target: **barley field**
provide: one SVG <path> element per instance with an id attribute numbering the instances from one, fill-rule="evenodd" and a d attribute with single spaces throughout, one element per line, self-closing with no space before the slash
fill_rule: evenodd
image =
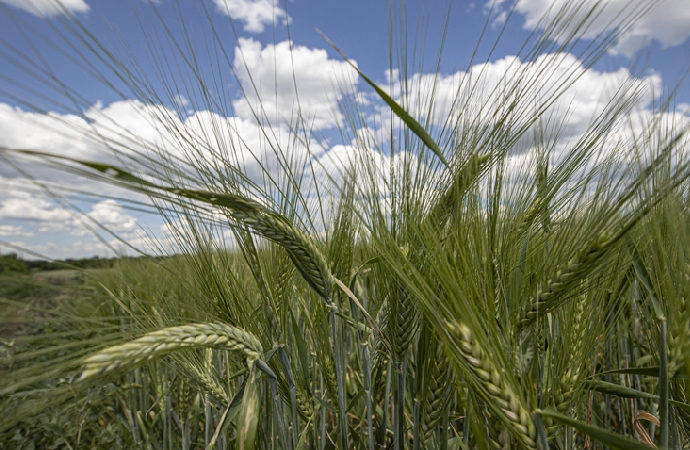
<path id="1" fill-rule="evenodd" d="M 597 15 L 597 6 L 575 2 L 547 19 L 543 34 L 532 34 L 521 49 L 522 68 L 488 84 L 476 73 L 462 80 L 449 104 L 435 96 L 437 79 L 408 78 L 397 90 L 378 84 L 323 32 L 324 43 L 379 102 L 382 125 L 377 132 L 365 133 L 370 111 L 354 98 L 342 97 L 339 130 L 348 153 L 316 158 L 323 143 L 307 117 L 291 116 L 288 128 L 277 128 L 269 118 L 270 101 L 251 103 L 261 151 L 239 138 L 221 114 L 209 113 L 197 123 L 178 120 L 174 112 L 159 105 L 182 89 L 196 92 L 207 112 L 224 110 L 215 70 L 226 64 L 227 53 L 211 21 L 204 31 L 213 65 L 210 72 L 187 46 L 197 29 L 178 35 L 165 31 L 184 19 L 164 16 L 151 28 L 153 50 L 160 40 L 175 40 L 175 59 L 160 59 L 161 71 L 143 74 L 123 53 L 104 47 L 74 15 L 65 17 L 61 34 L 75 46 L 64 50 L 88 72 L 141 101 L 142 120 L 154 121 L 166 143 L 131 136 L 125 124 L 112 123 L 109 132 L 88 135 L 109 153 L 98 161 L 44 148 L 0 148 L 0 163 L 20 169 L 30 162 L 131 194 L 130 204 L 157 214 L 168 226 L 169 236 L 129 245 L 143 257 L 118 260 L 111 269 L 86 270 L 65 282 L 73 289 L 51 301 L 26 301 L 2 290 L 0 325 L 0 448 L 476 449 L 514 448 L 599 449 L 690 448 L 690 220 L 689 123 L 674 108 L 673 94 L 655 99 L 655 114 L 636 115 L 634 98 L 645 94 L 636 84 L 623 82 L 601 113 L 591 118 L 582 137 L 568 140 L 550 109 L 615 42 L 615 31 L 589 45 L 580 38 Z M 64 86 L 38 66 L 26 65 L 26 73 L 45 77 L 43 86 L 66 100 L 79 98 L 79 86 Z M 631 25 L 647 11 L 642 7 L 618 18 L 619 30 Z M 415 65 L 411 51 L 392 38 L 390 52 Z M 580 24 L 571 23 L 572 8 L 591 8 Z M 52 196 L 68 198 L 59 186 L 49 186 Z M 563 52 L 575 53 L 582 63 L 569 63 Z M 27 186 L 44 186 L 27 172 Z M 442 125 L 430 117 L 444 113 Z"/>

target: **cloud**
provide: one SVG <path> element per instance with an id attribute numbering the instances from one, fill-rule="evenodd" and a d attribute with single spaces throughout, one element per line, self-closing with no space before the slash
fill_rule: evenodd
<path id="1" fill-rule="evenodd" d="M 240 20 L 244 22 L 244 30 L 253 33 L 259 33 L 264 31 L 265 25 L 269 25 L 277 22 L 288 23 L 290 19 L 285 10 L 277 6 L 276 2 L 271 0 L 213 0 L 218 10 L 222 13 L 236 20 Z"/>
<path id="2" fill-rule="evenodd" d="M 111 103 L 105 106 L 100 103 L 95 104 L 84 113 L 85 118 L 89 121 L 88 128 L 80 130 L 83 136 L 101 145 L 91 149 L 98 153 L 97 157 L 101 158 L 112 154 L 113 149 L 122 154 L 146 153 L 152 155 L 160 151 L 171 151 L 179 147 L 180 136 L 172 130 L 178 129 L 181 123 L 177 112 L 164 106 L 155 104 L 146 104 L 138 100 L 124 100 Z"/>
<path id="3" fill-rule="evenodd" d="M 233 65 L 246 97 L 235 101 L 233 105 L 237 116 L 249 119 L 254 117 L 252 110 L 261 117 L 265 116 L 271 123 L 294 123 L 299 111 L 307 126 L 316 130 L 334 127 L 342 118 L 338 108 L 338 103 L 346 93 L 354 93 L 358 81 L 356 71 L 345 62 L 328 58 L 326 50 L 293 45 L 290 41 L 284 41 L 274 45 L 270 44 L 264 47 L 257 40 L 241 38 L 236 48 Z"/>
<path id="4" fill-rule="evenodd" d="M 324 50 L 296 46 L 291 49 L 288 42 L 265 46 L 251 39 L 241 39 L 236 50 L 234 65 L 251 104 L 263 103 L 270 128 L 261 128 L 242 100 L 235 101 L 235 118 L 208 111 L 190 111 L 182 117 L 165 106 L 129 100 L 93 105 L 82 115 L 34 113 L 0 103 L 0 146 L 39 149 L 97 161 L 110 161 L 112 147 L 126 155 L 140 152 L 154 162 L 168 156 L 167 166 L 190 174 L 189 179 L 205 180 L 209 174 L 194 177 L 194 164 L 228 171 L 238 169 L 259 185 L 270 177 L 261 176 L 265 168 L 278 183 L 284 174 L 273 150 L 295 157 L 284 160 L 315 162 L 315 173 L 307 172 L 302 180 L 305 197 L 313 193 L 314 183 L 328 182 L 330 176 L 339 181 L 340 171 L 351 163 L 368 162 L 376 179 L 371 186 L 357 186 L 362 189 L 377 188 L 377 195 L 389 195 L 385 181 L 392 167 L 400 167 L 404 160 L 415 156 L 402 147 L 394 157 L 376 152 L 388 138 L 390 110 L 366 88 L 362 108 L 379 109 L 379 116 L 365 122 L 370 128 L 357 130 L 357 139 L 337 145 L 313 146 L 309 150 L 282 122 L 294 122 L 296 99 L 294 82 L 297 86 L 302 113 L 315 129 L 326 129 L 340 118 L 338 104 L 350 90 L 356 102 L 362 94 L 357 91 L 356 73 L 343 62 L 330 59 Z M 661 91 L 661 77 L 653 72 L 637 79 L 626 68 L 608 72 L 584 68 L 574 55 L 563 53 L 541 55 L 536 61 L 522 61 L 513 55 L 475 66 L 468 72 L 461 71 L 449 74 L 416 73 L 408 83 L 410 95 L 405 100 L 417 117 L 425 117 L 433 97 L 431 124 L 439 129 L 449 115 L 466 117 L 480 125 L 492 125 L 496 108 L 505 105 L 513 84 L 523 82 L 516 115 L 529 118 L 534 113 L 534 104 L 552 97 L 568 72 L 581 75 L 544 115 L 562 126 L 560 151 L 583 134 L 593 118 L 605 108 L 621 85 L 641 91 L 633 106 L 651 116 L 652 93 Z M 0 218 L 29 232 L 62 232 L 70 236 L 83 235 L 83 229 L 68 208 L 15 190 L 0 196 Z M 139 244 L 136 219 L 113 200 L 104 200 L 83 208 L 88 216 Z M 31 165 L 33 176 L 108 196 L 111 186 L 66 176 L 64 172 L 44 172 Z M 84 242 L 78 249 L 67 239 L 59 243 L 62 256 L 82 253 L 102 247 Z M 386 74 L 393 85 L 392 94 L 398 99 L 402 98 L 398 73 L 391 71 Z M 524 159 L 514 159 L 515 170 L 525 169 Z M 620 140 L 629 139 L 631 134 L 622 128 Z M 18 231 L 17 227 L 0 229 L 0 233 Z M 249 89 L 252 81 L 257 85 L 258 95 Z M 524 152 L 529 154 L 531 142 L 526 142 Z M 458 108 L 456 97 L 467 108 Z M 248 78 L 244 62 L 254 78 Z M 0 164 L 0 176 L 8 169 Z M 340 90 L 335 81 L 341 78 Z M 457 124 L 451 120 L 450 129 Z"/>
<path id="5" fill-rule="evenodd" d="M 227 177 L 236 169 L 261 186 L 263 170 L 269 170 L 276 181 L 284 178 L 283 169 L 278 163 L 274 149 L 294 161 L 306 161 L 310 153 L 300 142 L 293 140 L 289 128 L 277 126 L 266 132 L 252 119 L 225 116 L 208 111 L 195 111 L 182 118 L 164 106 L 129 100 L 91 106 L 81 117 L 75 115 L 31 112 L 0 103 L 0 147 L 34 149 L 76 158 L 120 165 L 127 164 L 127 157 L 136 155 L 165 177 L 178 170 L 199 181 L 202 188 L 208 175 L 195 171 L 195 167 L 227 167 Z M 95 220 L 108 229 L 139 243 L 139 237 L 131 234 L 137 225 L 135 218 L 125 211 L 121 205 L 113 200 L 104 200 L 85 205 L 81 199 L 84 195 L 110 196 L 148 202 L 142 195 L 102 182 L 69 174 L 63 169 L 50 168 L 35 160 L 14 161 L 35 180 L 46 183 L 58 193 L 62 192 L 71 202 L 75 202 L 88 217 L 81 216 L 68 206 L 45 197 L 39 186 L 28 181 L 9 164 L 0 163 L 0 219 L 29 229 L 37 235 L 30 248 L 48 255 L 82 255 L 89 251 L 101 248 L 98 254 L 107 254 L 107 248 L 97 243 L 70 248 L 71 236 L 79 236 L 88 241 L 89 232 L 84 229 L 84 224 L 92 225 L 88 219 Z M 64 253 L 45 253 L 39 237 L 42 232 L 56 236 Z M 55 187 L 76 189 L 83 195 L 78 200 Z M 161 222 L 159 217 L 147 216 L 147 223 Z M 113 148 L 119 152 L 120 160 L 113 155 Z M 136 171 L 142 169 L 130 162 L 130 166 Z M 322 151 L 317 145 L 311 148 Z"/>
<path id="6" fill-rule="evenodd" d="M 255 182 L 260 182 L 264 168 L 276 175 L 282 171 L 275 153 L 287 157 L 294 156 L 294 161 L 305 161 L 310 153 L 322 151 L 318 144 L 312 144 L 309 151 L 303 143 L 293 139 L 287 126 L 275 125 L 268 130 L 257 124 L 255 118 L 229 117 L 209 111 L 191 111 L 182 119 L 175 111 L 160 105 L 143 103 L 136 100 L 126 100 L 105 105 L 98 103 L 90 107 L 80 116 L 65 114 L 29 112 L 0 102 L 0 147 L 36 150 L 74 158 L 118 165 L 129 165 L 134 172 L 154 170 L 166 180 L 171 174 L 166 168 L 172 168 L 200 180 L 206 179 L 205 175 L 195 172 L 200 165 L 220 167 L 230 164 Z M 132 194 L 113 185 L 81 177 L 66 177 L 66 171 L 49 167 L 34 160 L 28 160 L 18 165 L 33 178 L 63 187 L 110 196 L 116 195 L 133 198 Z M 21 177 L 11 165 L 0 164 L 0 182 L 6 184 Z M 146 167 L 128 160 L 129 156 L 145 162 Z M 9 188 L 22 190 L 16 183 Z"/>
<path id="7" fill-rule="evenodd" d="M 34 235 L 34 232 L 28 231 L 23 228 L 19 226 L 9 225 L 0 224 L 0 236 L 4 237 L 9 236 L 16 237 L 20 236 L 21 237 L 30 237 Z"/>
<path id="8" fill-rule="evenodd" d="M 189 106 L 189 101 L 185 96 L 181 94 L 178 94 L 173 97 L 173 100 L 176 105 L 181 108 L 185 108 Z"/>
<path id="9" fill-rule="evenodd" d="M 37 150 L 67 157 L 100 162 L 122 164 L 114 156 L 114 151 L 123 156 L 139 154 L 149 158 L 171 157 L 176 158 L 208 159 L 213 157 L 212 152 L 220 146 L 228 153 L 234 145 L 239 149 L 248 147 L 239 143 L 246 143 L 260 155 L 260 148 L 266 147 L 266 143 L 260 140 L 260 128 L 250 120 L 222 116 L 208 111 L 196 111 L 183 120 L 172 110 L 160 105 L 143 103 L 137 100 L 123 100 L 104 105 L 96 102 L 81 115 L 31 112 L 0 102 L 0 147 Z M 30 174 L 38 180 L 69 182 L 64 176 L 64 172 L 52 172 L 33 163 Z M 0 175 L 17 176 L 9 166 L 0 165 Z M 249 155 L 245 155 L 239 159 L 247 162 Z M 83 187 L 83 179 L 78 184 Z"/>
<path id="10" fill-rule="evenodd" d="M 29 112 L 0 102 L 0 145 L 11 148 L 39 149 L 43 151 L 59 153 L 71 157 L 88 159 L 104 153 L 104 147 L 87 132 L 89 125 L 85 118 L 70 114 L 44 113 Z"/>
<path id="11" fill-rule="evenodd" d="M 42 18 L 48 18 L 67 13 L 85 13 L 89 11 L 89 5 L 83 0 L 0 0 L 1 2 L 30 13 Z"/>
<path id="12" fill-rule="evenodd" d="M 109 229 L 116 232 L 129 231 L 134 229 L 136 225 L 136 221 L 134 217 L 124 212 L 122 205 L 111 199 L 107 199 L 94 204 L 88 216 L 90 217 Z"/>
<path id="13" fill-rule="evenodd" d="M 690 11 L 687 0 L 661 0 L 629 28 L 622 33 L 612 52 L 631 57 L 638 51 L 648 46 L 652 41 L 656 41 L 664 48 L 682 44 L 690 35 Z M 583 37 L 592 38 L 605 31 L 611 31 L 611 27 L 620 22 L 621 18 L 638 8 L 652 4 L 647 0 L 585 0 L 582 8 L 575 9 L 571 6 L 568 10 L 568 23 L 575 26 L 585 18 L 591 8 L 596 5 L 600 6 L 599 13 L 584 32 Z M 525 16 L 525 28 L 530 29 L 541 28 L 563 8 L 572 3 L 568 0 L 518 0 L 515 10 Z M 546 22 L 539 22 L 544 15 L 548 16 Z M 561 36 L 567 36 L 566 32 Z"/>
<path id="14" fill-rule="evenodd" d="M 0 202 L 0 220 L 22 223 L 22 227 L 14 225 L 0 225 L 0 235 L 15 235 L 30 236 L 35 231 L 43 233 L 68 233 L 74 236 L 82 236 L 86 234 L 83 225 L 89 223 L 87 218 L 95 220 L 108 229 L 116 233 L 127 232 L 134 230 L 137 222 L 135 217 L 125 212 L 121 204 L 114 200 L 108 199 L 93 203 L 85 213 L 86 217 L 81 216 L 78 212 L 65 205 L 45 197 L 18 190 L 6 192 Z"/>
<path id="15" fill-rule="evenodd" d="M 52 224 L 64 224 L 73 221 L 73 215 L 69 210 L 55 206 L 55 204 L 43 198 L 31 196 L 27 193 L 17 192 L 12 192 L 13 197 L 3 199 L 0 204 L 0 219 L 9 219 L 38 222 L 43 222 Z M 60 225 L 60 228 L 64 227 Z"/>
<path id="16" fill-rule="evenodd" d="M 584 132 L 593 119 L 601 114 L 622 89 L 630 93 L 637 92 L 633 107 L 638 108 L 647 108 L 651 102 L 654 94 L 661 91 L 662 81 L 660 75 L 653 72 L 639 79 L 624 68 L 608 72 L 585 68 L 574 55 L 566 53 L 541 54 L 535 61 L 521 61 L 517 56 L 506 56 L 498 60 L 474 65 L 468 72 L 460 71 L 446 75 L 439 75 L 434 73 L 414 74 L 407 83 L 408 89 L 404 103 L 410 106 L 417 117 L 424 117 L 431 110 L 431 123 L 440 127 L 447 123 L 451 125 L 459 120 L 489 126 L 501 117 L 496 113 L 512 102 L 514 115 L 528 119 L 537 115 L 539 105 L 554 101 L 544 113 L 552 121 L 562 127 L 562 136 L 577 136 Z M 393 85 L 393 95 L 400 101 L 399 82 Z M 432 99 L 428 92 L 435 92 Z"/>
<path id="17" fill-rule="evenodd" d="M 392 71 L 386 75 L 393 79 L 391 94 L 428 128 L 445 149 L 455 144 L 460 149 L 475 151 L 482 145 L 495 148 L 504 145 L 501 138 L 510 136 L 525 126 L 531 127 L 509 149 L 506 165 L 506 192 L 522 193 L 534 173 L 537 150 L 540 146 L 551 149 L 551 162 L 556 165 L 577 148 L 591 148 L 587 152 L 593 158 L 586 170 L 592 169 L 597 157 L 614 159 L 617 176 L 627 176 L 637 165 L 637 150 L 648 156 L 665 144 L 658 142 L 659 136 L 669 136 L 690 126 L 690 116 L 684 103 L 678 105 L 674 114 L 655 111 L 663 85 L 661 76 L 653 71 L 638 77 L 625 68 L 609 71 L 586 68 L 574 55 L 567 53 L 541 54 L 535 61 L 523 61 L 515 56 L 507 56 L 495 61 L 474 65 L 468 72 L 460 71 L 448 74 L 416 73 L 405 83 L 406 95 L 401 95 L 400 82 Z M 383 149 L 391 126 L 391 114 L 384 105 L 367 117 L 366 126 L 358 131 L 358 138 L 351 143 L 355 148 L 359 142 L 373 142 Z M 601 116 L 624 104 L 626 109 L 616 117 L 611 128 L 591 129 Z M 349 152 L 339 149 L 338 159 L 348 161 Z M 506 131 L 505 137 L 499 133 L 489 134 L 495 125 Z M 403 130 L 405 126 L 394 117 L 393 129 Z M 582 179 L 586 171 L 580 171 L 573 177 L 574 183 Z M 397 142 L 406 142 L 401 133 Z M 539 105 L 549 106 L 543 112 Z M 658 136 L 649 131 L 658 129 Z M 336 161 L 335 166 L 347 167 Z"/>
<path id="18" fill-rule="evenodd" d="M 32 112 L 0 102 L 0 147 L 35 150 L 73 158 L 106 163 L 118 163 L 111 149 L 116 148 L 123 154 L 131 154 L 137 151 L 151 154 L 160 143 L 159 133 L 153 123 L 146 120 L 145 114 L 152 115 L 152 109 L 147 110 L 141 103 L 135 101 L 129 102 L 123 101 L 104 106 L 100 104 L 93 105 L 84 115 Z M 124 189 L 81 177 L 67 176 L 67 172 L 33 160 L 15 161 L 16 165 L 35 180 L 59 185 L 61 187 L 96 193 L 103 195 L 122 195 Z M 20 192 L 36 185 L 16 182 L 25 176 L 18 173 L 12 165 L 1 163 L 0 168 L 0 189 Z"/>

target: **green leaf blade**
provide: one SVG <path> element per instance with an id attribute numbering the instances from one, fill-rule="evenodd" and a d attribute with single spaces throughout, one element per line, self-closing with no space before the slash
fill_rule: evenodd
<path id="1" fill-rule="evenodd" d="M 327 42 L 350 66 L 356 70 L 358 74 L 368 85 L 372 87 L 382 100 L 390 107 L 394 114 L 400 118 L 413 133 L 419 137 L 422 141 L 439 159 L 446 168 L 450 167 L 438 145 L 421 124 L 387 93 L 365 74 L 323 33 L 318 30 L 317 31 Z"/>
<path id="2" fill-rule="evenodd" d="M 614 433 L 598 427 L 586 424 L 552 410 L 537 410 L 541 416 L 550 418 L 555 421 L 572 427 L 596 440 L 614 448 L 629 450 L 649 450 L 657 448 L 633 440 L 620 434 Z"/>

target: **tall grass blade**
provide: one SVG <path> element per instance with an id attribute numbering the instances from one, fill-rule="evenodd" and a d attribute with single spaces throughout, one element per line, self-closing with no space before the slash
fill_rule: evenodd
<path id="1" fill-rule="evenodd" d="M 650 450 L 656 448 L 633 440 L 621 435 L 596 426 L 589 425 L 552 410 L 538 410 L 537 413 L 544 417 L 550 418 L 555 421 L 572 427 L 576 429 L 580 432 L 604 444 L 617 449 L 626 450 Z"/>
<path id="2" fill-rule="evenodd" d="M 359 75 L 366 83 L 372 87 L 379 96 L 390 108 L 392 112 L 402 120 L 413 133 L 419 137 L 422 141 L 438 158 L 445 167 L 449 169 L 450 165 L 445 158 L 439 146 L 419 122 L 413 117 L 389 95 L 364 73 L 323 33 L 318 30 L 317 31 L 327 42 L 334 50 L 336 50 L 347 63 L 356 70 Z"/>
<path id="3" fill-rule="evenodd" d="M 260 392 L 259 379 L 256 366 L 252 363 L 247 380 L 245 383 L 238 423 L 237 450 L 253 450 L 256 445 L 256 441 L 259 424 L 259 420 L 261 416 L 260 405 Z"/>

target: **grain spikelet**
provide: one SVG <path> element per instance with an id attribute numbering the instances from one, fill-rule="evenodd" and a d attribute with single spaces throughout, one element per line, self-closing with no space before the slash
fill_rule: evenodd
<path id="1" fill-rule="evenodd" d="M 424 397 L 423 412 L 424 410 L 422 427 L 425 440 L 429 440 L 440 420 L 442 412 L 447 406 L 451 398 L 451 391 L 453 384 L 453 373 L 441 346 L 437 343 L 435 353 L 430 368 L 430 378 L 428 387 L 428 391 Z"/>
<path id="2" fill-rule="evenodd" d="M 525 328 L 533 322 L 539 314 L 544 314 L 552 311 L 563 303 L 562 294 L 570 292 L 570 288 L 587 274 L 617 239 L 612 237 L 607 233 L 603 233 L 597 240 L 560 270 L 558 270 L 555 277 L 540 285 L 535 296 L 530 301 L 531 307 L 524 315 L 520 322 L 520 327 Z"/>
<path id="3" fill-rule="evenodd" d="M 123 367 L 130 366 L 149 360 L 155 359 L 178 349 L 196 347 L 215 347 L 241 351 L 250 360 L 258 359 L 261 355 L 262 349 L 260 342 L 254 335 L 241 329 L 222 323 L 198 323 L 156 330 L 125 344 L 108 347 L 89 356 L 83 361 L 84 367 L 81 378 L 84 379 Z"/>
<path id="4" fill-rule="evenodd" d="M 326 301 L 330 302 L 332 287 L 332 276 L 324 257 L 308 237 L 293 226 L 288 219 L 269 210 L 258 203 L 238 196 L 232 196 L 231 201 L 219 202 L 216 196 L 217 204 L 230 208 L 233 217 L 247 225 L 266 238 L 272 240 L 286 249 L 295 266 L 313 289 Z M 227 197 L 228 193 L 222 196 Z"/>
<path id="5" fill-rule="evenodd" d="M 477 341 L 473 337 L 473 333 L 465 324 L 446 322 L 447 329 L 458 338 L 457 343 L 459 344 L 462 356 L 486 393 L 493 409 L 501 412 L 500 418 L 514 433 L 523 447 L 536 449 L 536 429 L 532 417 L 523 404 L 522 399 L 516 395 L 513 389 L 488 357 Z"/>
<path id="6" fill-rule="evenodd" d="M 471 156 L 468 162 L 461 168 L 457 172 L 451 184 L 432 207 L 427 217 L 426 221 L 430 221 L 435 225 L 441 225 L 448 217 L 451 212 L 455 210 L 457 201 L 462 194 L 466 192 L 482 173 L 487 164 L 490 160 L 490 155 L 482 155 L 476 154 Z"/>
<path id="7" fill-rule="evenodd" d="M 397 289 L 397 299 L 391 299 L 388 303 L 390 310 L 388 316 L 388 330 L 391 337 L 392 355 L 395 361 L 402 361 L 409 347 L 418 325 L 418 311 L 412 299 L 404 289 Z"/>

